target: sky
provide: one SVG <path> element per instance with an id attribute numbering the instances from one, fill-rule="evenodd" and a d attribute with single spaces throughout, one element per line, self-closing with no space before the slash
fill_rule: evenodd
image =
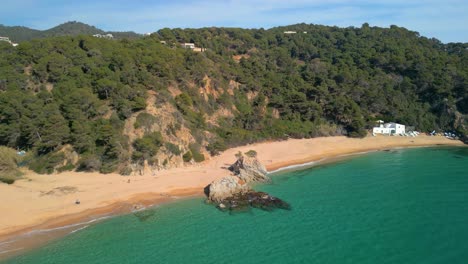
<path id="1" fill-rule="evenodd" d="M 134 31 L 140 33 L 154 32 L 162 28 L 194 28 L 216 26 L 223 27 L 268 28 L 299 23 L 316 24 L 345 27 L 352 26 L 359 27 L 366 22 L 373 26 L 388 27 L 392 25 L 401 26 L 417 32 L 426 37 L 439 39 L 443 42 L 468 42 L 468 0 L 335 0 L 196 0 L 171 0 L 167 1 L 155 0 L 80 0 L 76 1 L 66 0 L 2 0 L 0 7 L 0 24 L 10 26 L 19 25 L 42 30 L 47 29 L 68 21 L 78 21 L 95 26 L 106 31 Z"/>

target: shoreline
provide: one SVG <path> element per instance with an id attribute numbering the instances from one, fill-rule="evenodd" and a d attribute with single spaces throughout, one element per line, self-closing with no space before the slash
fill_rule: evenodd
<path id="1" fill-rule="evenodd" d="M 139 194 L 126 201 L 118 202 L 99 208 L 90 209 L 71 215 L 64 215 L 49 221 L 22 229 L 14 231 L 5 235 L 0 235 L 0 261 L 19 255 L 58 239 L 74 233 L 105 220 L 118 216 L 130 214 L 135 214 L 141 211 L 157 207 L 164 204 L 169 204 L 176 201 L 203 196 L 198 187 L 193 189 L 186 189 L 169 192 L 168 194 L 146 193 Z M 8 244 L 9 248 L 3 248 L 1 247 Z"/>
<path id="2" fill-rule="evenodd" d="M 16 183 L 10 186 L 0 185 L 0 199 L 15 200 L 15 193 L 21 202 L 16 205 L 0 206 L 0 211 L 8 218 L 9 209 L 13 209 L 15 222 L 0 221 L 0 260 L 17 255 L 58 238 L 85 228 L 89 225 L 106 218 L 129 213 L 178 200 L 182 198 L 203 197 L 203 188 L 214 180 L 230 173 L 224 168 L 234 162 L 234 154 L 240 151 L 256 150 L 260 160 L 266 167 L 270 174 L 305 168 L 344 157 L 389 149 L 415 147 L 448 146 L 466 146 L 461 142 L 439 137 L 420 136 L 415 138 L 378 136 L 359 139 L 340 137 L 333 137 L 306 139 L 293 139 L 282 141 L 260 143 L 229 149 L 217 156 L 201 164 L 160 171 L 157 177 L 151 175 L 135 176 L 105 175 L 93 173 L 65 173 L 53 175 L 36 175 L 32 173 L 27 175 L 28 180 L 21 180 L 14 190 Z M 53 195 L 44 195 L 60 188 L 54 186 L 71 187 L 77 188 L 78 192 Z M 60 202 L 60 200 L 74 201 L 80 191 L 79 197 L 88 193 L 91 199 L 80 199 L 86 206 L 82 207 L 69 203 Z M 22 205 L 28 207 L 40 206 L 34 210 L 43 214 L 29 220 L 29 210 L 15 207 Z M 44 240 L 34 238 L 35 232 L 55 232 L 55 229 L 60 231 Z M 39 195 L 41 202 L 30 204 L 23 202 L 32 195 L 34 198 Z M 104 192 L 98 195 L 90 195 L 97 190 Z M 114 185 L 114 190 L 105 188 L 107 185 Z M 48 200 L 53 201 L 55 206 L 47 205 Z M 72 231 L 67 227 L 78 227 Z M 11 192 L 4 192 L 8 187 Z M 4 248 L 7 243 L 10 247 Z M 284 153 L 287 148 L 288 154 Z"/>
<path id="3" fill-rule="evenodd" d="M 372 149 L 367 150 L 363 151 L 346 153 L 332 156 L 326 156 L 320 159 L 316 160 L 307 161 L 302 163 L 300 160 L 291 161 L 289 165 L 283 166 L 277 166 L 275 165 L 267 168 L 268 172 L 268 175 L 273 175 L 293 171 L 307 169 L 317 166 L 325 164 L 332 163 L 343 160 L 350 157 L 362 155 L 370 153 L 378 152 L 383 151 L 403 149 L 421 148 L 438 147 L 446 147 L 461 146 L 459 145 L 442 145 L 438 144 L 436 145 L 425 145 L 403 146 L 398 146 L 386 148 Z"/>

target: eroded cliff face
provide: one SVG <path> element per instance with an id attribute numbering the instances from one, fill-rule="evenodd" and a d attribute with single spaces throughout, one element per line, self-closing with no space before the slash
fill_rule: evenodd
<path id="1" fill-rule="evenodd" d="M 257 158 L 255 153 L 250 151 L 246 154 L 238 153 L 236 162 L 229 167 L 232 175 L 227 176 L 213 182 L 209 185 L 205 187 L 205 193 L 209 202 L 215 203 L 220 210 L 240 210 L 252 207 L 268 210 L 272 210 L 276 208 L 289 209 L 289 205 L 280 199 L 263 192 L 258 192 L 249 187 L 249 183 L 262 182 L 268 182 L 270 179 L 264 166 Z"/>
<path id="2" fill-rule="evenodd" d="M 129 152 L 133 153 L 134 150 L 133 143 L 136 139 L 141 138 L 147 133 L 156 132 L 160 132 L 164 142 L 169 143 L 178 148 L 178 153 L 174 153 L 165 145 L 161 146 L 157 153 L 149 160 L 145 160 L 141 163 L 131 162 L 129 167 L 132 170 L 131 175 L 152 174 L 159 170 L 180 167 L 184 166 L 183 154 L 189 151 L 189 145 L 197 142 L 189 128 L 180 121 L 182 117 L 176 107 L 169 103 L 157 103 L 158 94 L 153 91 L 148 91 L 146 105 L 145 109 L 135 113 L 126 120 L 123 133 L 129 140 Z M 142 113 L 151 115 L 154 119 L 138 128 L 134 127 L 138 117 Z M 202 150 L 206 158 L 209 158 L 208 152 Z M 201 144 L 207 144 L 204 140 Z M 178 126 L 175 124 L 181 124 Z"/>

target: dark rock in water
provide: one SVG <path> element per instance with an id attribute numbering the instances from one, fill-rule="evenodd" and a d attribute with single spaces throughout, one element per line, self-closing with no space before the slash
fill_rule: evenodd
<path id="1" fill-rule="evenodd" d="M 239 193 L 225 199 L 217 206 L 220 210 L 225 211 L 240 211 L 248 209 L 251 207 L 269 211 L 276 209 L 282 209 L 289 210 L 290 206 L 287 202 L 263 192 L 250 191 L 245 193 Z"/>
<path id="2" fill-rule="evenodd" d="M 144 210 L 140 211 L 133 213 L 134 216 L 138 218 L 140 222 L 144 222 L 148 220 L 154 216 L 155 215 L 155 211 L 153 210 Z"/>

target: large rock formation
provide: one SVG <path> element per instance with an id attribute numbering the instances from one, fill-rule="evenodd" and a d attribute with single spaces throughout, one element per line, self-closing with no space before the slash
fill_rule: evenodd
<path id="1" fill-rule="evenodd" d="M 228 168 L 234 175 L 227 176 L 213 182 L 205 188 L 205 193 L 208 197 L 208 201 L 216 203 L 218 208 L 222 210 L 241 210 L 250 207 L 259 208 L 265 210 L 271 210 L 275 208 L 289 209 L 289 205 L 280 199 L 269 195 L 269 194 L 252 190 L 248 185 L 248 183 L 255 182 L 266 182 L 270 181 L 265 168 L 258 160 L 255 152 L 250 151 L 245 154 L 239 153 L 237 156 L 237 161 Z"/>
<path id="2" fill-rule="evenodd" d="M 271 181 L 267 175 L 267 171 L 264 165 L 259 162 L 254 151 L 250 151 L 245 154 L 239 153 L 237 161 L 229 167 L 230 172 L 231 171 L 238 177 L 247 183 L 254 182 L 266 182 Z"/>
<path id="3" fill-rule="evenodd" d="M 226 198 L 231 197 L 235 194 L 245 193 L 250 190 L 246 183 L 239 178 L 235 176 L 227 176 L 213 182 L 205 188 L 205 193 L 208 197 L 209 200 L 213 202 L 220 203 L 226 199 Z"/>

